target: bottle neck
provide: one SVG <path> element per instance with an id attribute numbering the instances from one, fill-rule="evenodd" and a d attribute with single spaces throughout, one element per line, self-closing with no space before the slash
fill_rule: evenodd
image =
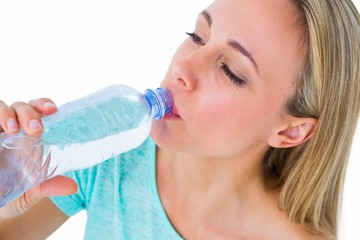
<path id="1" fill-rule="evenodd" d="M 167 90 L 164 88 L 157 88 L 156 90 L 148 89 L 145 92 L 145 97 L 149 104 L 151 108 L 153 118 L 156 119 L 160 119 L 167 114 L 171 112 L 173 106 L 173 102 L 171 97 Z"/>

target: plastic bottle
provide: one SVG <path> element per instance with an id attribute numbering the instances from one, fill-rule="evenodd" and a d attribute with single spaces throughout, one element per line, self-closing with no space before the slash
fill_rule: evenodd
<path id="1" fill-rule="evenodd" d="M 172 99 L 166 90 L 162 88 L 154 90 L 147 89 L 143 94 L 132 88 L 122 85 L 114 85 L 59 107 L 57 112 L 43 118 L 44 131 L 41 136 L 35 137 L 27 135 L 23 132 L 10 136 L 4 133 L 0 134 L 0 140 L 2 144 L 0 148 L 0 207 L 13 200 L 33 186 L 38 184 L 45 180 L 70 170 L 86 168 L 93 166 L 123 152 L 137 147 L 147 138 L 152 124 L 152 119 L 159 119 L 172 110 Z"/>

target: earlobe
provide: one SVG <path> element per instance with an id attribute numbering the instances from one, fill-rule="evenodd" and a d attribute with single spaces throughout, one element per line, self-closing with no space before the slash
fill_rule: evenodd
<path id="1" fill-rule="evenodd" d="M 312 118 L 308 118 L 304 119 L 301 119 L 276 132 L 269 137 L 268 142 L 270 146 L 277 148 L 285 148 L 297 146 L 306 141 L 314 134 L 316 127 L 317 120 Z"/>

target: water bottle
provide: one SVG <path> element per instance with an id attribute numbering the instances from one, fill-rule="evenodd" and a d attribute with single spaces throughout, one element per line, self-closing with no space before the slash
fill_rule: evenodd
<path id="1" fill-rule="evenodd" d="M 22 131 L 16 135 L 0 134 L 1 145 L 0 150 L 0 207 L 15 199 L 29 189 L 45 180 L 70 170 L 87 168 L 93 166 L 121 153 L 137 147 L 148 137 L 153 119 L 160 119 L 166 114 L 171 112 L 172 100 L 166 89 L 160 88 L 155 90 L 147 89 L 144 94 L 130 87 L 122 85 L 113 85 L 87 96 L 60 106 L 56 113 L 42 118 L 44 129 L 42 136 L 30 136 Z"/>

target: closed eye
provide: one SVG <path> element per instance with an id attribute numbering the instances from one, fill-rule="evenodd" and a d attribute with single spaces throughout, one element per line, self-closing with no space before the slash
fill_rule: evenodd
<path id="1" fill-rule="evenodd" d="M 235 84 L 241 86 L 247 83 L 246 82 L 246 81 L 239 77 L 234 74 L 226 64 L 222 62 L 220 66 L 221 69 L 230 80 Z M 204 40 L 196 34 L 187 32 L 186 33 L 192 40 L 195 44 L 202 46 L 206 45 L 205 44 Z"/>
<path id="2" fill-rule="evenodd" d="M 247 83 L 246 82 L 246 81 L 239 77 L 235 75 L 225 63 L 221 63 L 220 67 L 225 74 L 231 81 L 237 85 L 241 86 Z"/>
<path id="3" fill-rule="evenodd" d="M 193 33 L 186 32 L 187 35 L 191 38 L 194 43 L 199 45 L 204 46 L 205 44 L 204 40 L 200 38 L 197 34 Z"/>

